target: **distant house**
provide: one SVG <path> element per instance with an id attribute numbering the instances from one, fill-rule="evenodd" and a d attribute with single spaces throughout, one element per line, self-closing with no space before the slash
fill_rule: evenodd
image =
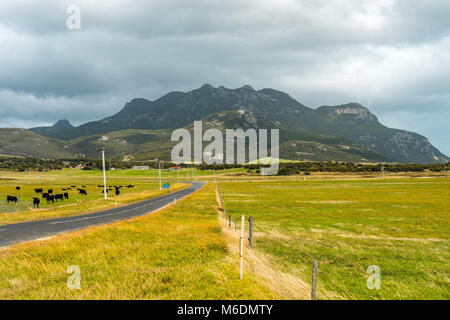
<path id="1" fill-rule="evenodd" d="M 132 167 L 132 170 L 148 170 L 150 169 L 149 166 L 136 166 Z"/>

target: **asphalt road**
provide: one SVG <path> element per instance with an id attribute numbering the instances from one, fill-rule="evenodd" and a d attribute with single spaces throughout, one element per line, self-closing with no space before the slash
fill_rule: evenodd
<path id="1" fill-rule="evenodd" d="M 10 245 L 33 240 L 71 231 L 82 229 L 97 225 L 107 224 L 115 221 L 124 220 L 150 213 L 160 209 L 172 203 L 176 199 L 180 199 L 194 192 L 205 184 L 201 182 L 193 182 L 191 186 L 185 189 L 165 195 L 125 206 L 103 211 L 93 213 L 67 217 L 27 222 L 0 226 L 0 247 L 8 246 Z"/>

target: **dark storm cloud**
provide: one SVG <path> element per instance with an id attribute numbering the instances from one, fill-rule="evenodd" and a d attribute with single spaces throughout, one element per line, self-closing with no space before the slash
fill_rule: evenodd
<path id="1" fill-rule="evenodd" d="M 120 110 L 125 103 L 135 97 L 154 99 L 171 90 L 191 90 L 207 82 L 216 86 L 223 85 L 233 88 L 249 83 L 255 88 L 271 87 L 287 92 L 301 102 L 312 107 L 358 101 L 370 108 L 384 123 L 425 134 L 445 152 L 450 153 L 448 125 L 450 118 L 450 100 L 448 86 L 450 82 L 450 29 L 449 24 L 450 2 L 445 0 L 362 0 L 334 1 L 323 0 L 237 1 L 198 0 L 120 1 L 0 1 L 0 118 L 24 126 L 48 124 L 60 118 L 68 118 L 76 124 L 110 115 Z M 72 3 L 81 8 L 81 30 L 71 31 L 66 28 L 67 8 Z"/>

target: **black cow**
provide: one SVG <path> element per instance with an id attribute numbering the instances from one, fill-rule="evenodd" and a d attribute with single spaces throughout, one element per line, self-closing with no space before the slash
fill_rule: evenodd
<path id="1" fill-rule="evenodd" d="M 76 188 L 76 186 L 72 185 L 71 188 Z"/>
<path id="2" fill-rule="evenodd" d="M 64 194 L 64 198 L 67 199 L 69 199 L 69 195 L 66 191 Z"/>
<path id="3" fill-rule="evenodd" d="M 42 198 L 46 199 L 49 195 L 48 193 L 43 193 L 42 196 Z"/>
<path id="4" fill-rule="evenodd" d="M 61 202 L 63 202 L 64 198 L 64 195 L 62 194 L 55 194 L 54 197 L 55 197 L 55 201 L 58 202 L 58 200 Z"/>
<path id="5" fill-rule="evenodd" d="M 82 188 L 86 188 L 87 187 L 83 185 Z"/>
<path id="6" fill-rule="evenodd" d="M 115 194 L 117 195 L 115 196 L 119 196 L 120 194 L 120 188 L 116 188 Z"/>
<path id="7" fill-rule="evenodd" d="M 40 194 L 38 193 L 43 193 L 43 189 L 42 188 L 39 188 L 34 190 L 36 192 L 34 193 Z"/>
<path id="8" fill-rule="evenodd" d="M 79 194 L 82 195 L 86 195 L 87 197 L 87 193 L 86 190 L 82 189 L 79 189 Z"/>
<path id="9" fill-rule="evenodd" d="M 20 191 L 21 189 L 22 188 L 18 186 L 17 185 L 16 190 Z"/>
<path id="10" fill-rule="evenodd" d="M 7 196 L 7 203 L 8 203 L 12 202 L 17 204 L 19 197 L 20 196 Z"/>
<path id="11" fill-rule="evenodd" d="M 67 189 L 66 188 L 62 188 L 62 191 L 67 191 Z"/>
<path id="12" fill-rule="evenodd" d="M 48 204 L 49 203 L 51 202 L 54 203 L 55 201 L 55 196 L 53 195 L 48 195 L 46 199 Z"/>
<path id="13" fill-rule="evenodd" d="M 107 194 L 109 191 L 107 188 L 106 190 Z M 104 195 L 104 191 L 103 189 L 101 193 L 103 193 Z"/>
<path id="14" fill-rule="evenodd" d="M 48 189 L 48 193 L 51 194 L 53 193 L 53 189 Z"/>
<path id="15" fill-rule="evenodd" d="M 33 207 L 35 208 L 39 208 L 40 200 L 39 198 L 35 197 L 33 199 Z"/>

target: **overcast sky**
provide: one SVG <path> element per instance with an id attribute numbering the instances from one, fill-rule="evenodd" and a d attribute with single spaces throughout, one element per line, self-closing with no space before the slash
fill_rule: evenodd
<path id="1" fill-rule="evenodd" d="M 309 107 L 358 102 L 369 108 L 385 125 L 417 132 L 426 136 L 443 152 L 450 156 L 450 1 L 446 0 L 162 0 L 155 1 L 87 0 L 42 0 L 38 1 L 0 0 L 0 127 L 5 122 L 24 127 L 52 124 L 58 119 L 66 118 L 76 125 L 114 114 L 133 98 L 141 97 L 153 100 L 172 90 L 190 91 L 206 83 L 234 88 L 248 84 L 257 89 L 269 87 L 283 91 Z M 69 30 L 66 25 L 68 6 L 74 4 L 81 9 L 81 30 Z"/>

